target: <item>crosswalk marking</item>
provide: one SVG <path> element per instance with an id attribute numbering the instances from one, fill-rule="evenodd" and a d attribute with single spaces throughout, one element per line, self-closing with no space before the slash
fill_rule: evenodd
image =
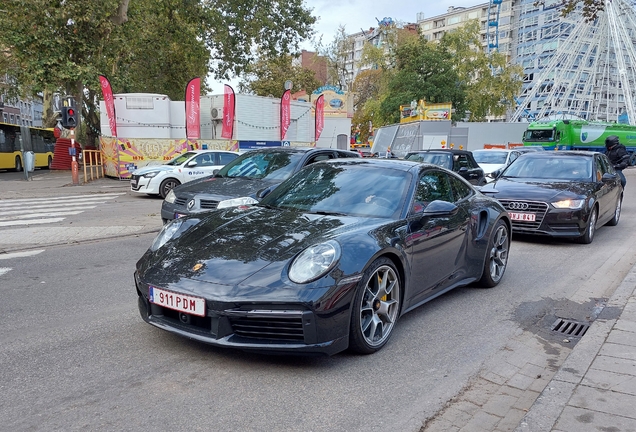
<path id="1" fill-rule="evenodd" d="M 37 255 L 45 251 L 43 250 L 45 249 L 40 249 L 38 250 L 33 250 L 18 252 L 14 252 L 2 254 L 0 254 L 0 260 L 5 260 L 15 258 L 19 258 L 33 256 Z"/>
<path id="2" fill-rule="evenodd" d="M 106 194 L 90 194 L 80 195 L 58 196 L 43 198 L 14 199 L 4 200 L 0 200 L 0 227 L 4 227 L 54 223 L 62 221 L 68 216 L 79 214 L 86 210 L 95 208 L 98 204 L 103 204 L 124 194 L 125 193 L 110 193 Z"/>
<path id="3" fill-rule="evenodd" d="M 88 198 L 91 199 L 101 199 L 106 198 L 110 199 L 115 198 L 119 196 L 124 195 L 124 193 L 108 193 L 106 194 L 96 194 L 74 195 L 61 196 L 41 198 L 12 199 L 6 200 L 0 200 L 0 206 L 4 203 L 11 204 L 9 203 L 32 202 L 44 202 L 64 200 L 69 200 L 67 199 L 76 200 Z"/>
<path id="4" fill-rule="evenodd" d="M 37 255 L 45 251 L 43 248 L 38 250 L 33 250 L 0 254 L 0 260 L 6 260 L 16 258 L 21 258 L 33 256 Z M 0 267 L 0 277 L 5 274 L 13 269 L 9 267 Z"/>

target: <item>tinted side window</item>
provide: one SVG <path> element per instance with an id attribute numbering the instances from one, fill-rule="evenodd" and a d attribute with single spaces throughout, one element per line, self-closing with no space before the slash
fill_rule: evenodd
<path id="1" fill-rule="evenodd" d="M 422 211 L 431 201 L 440 200 L 453 202 L 450 184 L 448 176 L 444 173 L 439 171 L 426 171 L 420 176 L 412 207 L 413 212 L 417 212 Z"/>
<path id="2" fill-rule="evenodd" d="M 315 155 L 308 159 L 307 163 L 304 165 L 308 165 L 315 162 L 326 160 L 333 159 L 334 157 L 333 153 L 320 153 Z"/>
<path id="3" fill-rule="evenodd" d="M 463 167 L 468 168 L 468 169 L 473 168 L 471 163 L 466 155 L 461 154 L 459 155 L 455 155 L 454 158 L 454 170 L 457 171 L 461 168 Z"/>
<path id="4" fill-rule="evenodd" d="M 464 182 L 459 179 L 455 177 L 450 177 L 451 186 L 454 198 L 454 202 L 460 201 L 472 195 L 474 190 Z"/>
<path id="5" fill-rule="evenodd" d="M 360 157 L 360 154 L 356 152 L 357 153 L 352 153 L 340 151 L 336 152 L 338 158 L 343 158 Z"/>
<path id="6" fill-rule="evenodd" d="M 197 166 L 203 167 L 204 166 L 211 166 L 215 165 L 214 154 L 212 153 L 202 153 L 204 154 L 197 155 L 195 159 Z"/>

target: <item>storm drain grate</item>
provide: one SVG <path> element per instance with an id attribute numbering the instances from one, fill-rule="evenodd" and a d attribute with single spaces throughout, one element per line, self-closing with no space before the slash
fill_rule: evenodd
<path id="1" fill-rule="evenodd" d="M 551 330 L 571 337 L 580 337 L 584 336 L 590 325 L 589 324 L 558 318 L 552 326 Z"/>

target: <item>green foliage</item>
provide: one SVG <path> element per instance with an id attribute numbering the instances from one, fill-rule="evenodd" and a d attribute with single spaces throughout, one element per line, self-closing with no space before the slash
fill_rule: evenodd
<path id="1" fill-rule="evenodd" d="M 479 24 L 476 19 L 456 30 L 444 34 L 440 44 L 440 49 L 450 53 L 454 69 L 465 89 L 466 99 L 466 107 L 470 112 L 470 121 L 483 121 L 488 116 L 500 116 L 505 114 L 508 107 L 514 106 L 514 97 L 521 91 L 522 85 L 521 77 L 523 72 L 521 67 L 507 64 L 507 59 L 503 54 L 496 52 L 488 54 L 484 51 L 481 44 Z"/>
<path id="2" fill-rule="evenodd" d="M 239 84 L 239 91 L 249 93 L 261 96 L 271 96 L 280 97 L 284 90 L 284 84 L 288 79 L 293 83 L 292 92 L 303 90 L 310 94 L 322 84 L 317 80 L 315 71 L 291 64 L 293 59 L 291 55 L 284 55 L 272 59 L 262 58 L 258 60 L 248 69 L 248 73 Z"/>
<path id="3" fill-rule="evenodd" d="M 273 57 L 295 50 L 303 39 L 309 37 L 315 19 L 300 0 L 219 0 L 215 1 L 183 0 L 108 0 L 93 1 L 80 0 L 14 0 L 3 3 L 0 15 L 0 48 L 4 48 L 14 67 L 1 70 L 12 74 L 18 88 L 32 91 L 61 90 L 83 102 L 83 119 L 90 123 L 89 131 L 100 129 L 96 103 L 101 96 L 98 74 L 107 75 L 115 92 L 154 92 L 168 95 L 172 100 L 182 100 L 187 81 L 196 76 L 204 78 L 210 73 L 221 79 L 241 73 L 256 59 L 255 47 Z"/>
<path id="4" fill-rule="evenodd" d="M 465 103 L 465 84 L 460 81 L 458 73 L 454 69 L 452 54 L 439 45 L 428 43 L 423 37 L 397 47 L 395 56 L 396 72 L 390 79 L 387 90 L 380 107 L 380 116 L 385 123 L 399 123 L 399 107 L 409 103 L 413 100 L 423 99 L 430 103 L 439 103 L 452 102 L 458 118 L 462 117 L 466 108 Z"/>

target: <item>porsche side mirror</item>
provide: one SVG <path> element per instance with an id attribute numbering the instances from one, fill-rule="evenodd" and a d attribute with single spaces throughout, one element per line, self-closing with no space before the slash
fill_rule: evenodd
<path id="1" fill-rule="evenodd" d="M 436 200 L 429 203 L 423 211 L 422 214 L 423 217 L 440 216 L 446 216 L 455 214 L 458 210 L 458 206 L 452 203 L 445 201 L 440 200 Z"/>

